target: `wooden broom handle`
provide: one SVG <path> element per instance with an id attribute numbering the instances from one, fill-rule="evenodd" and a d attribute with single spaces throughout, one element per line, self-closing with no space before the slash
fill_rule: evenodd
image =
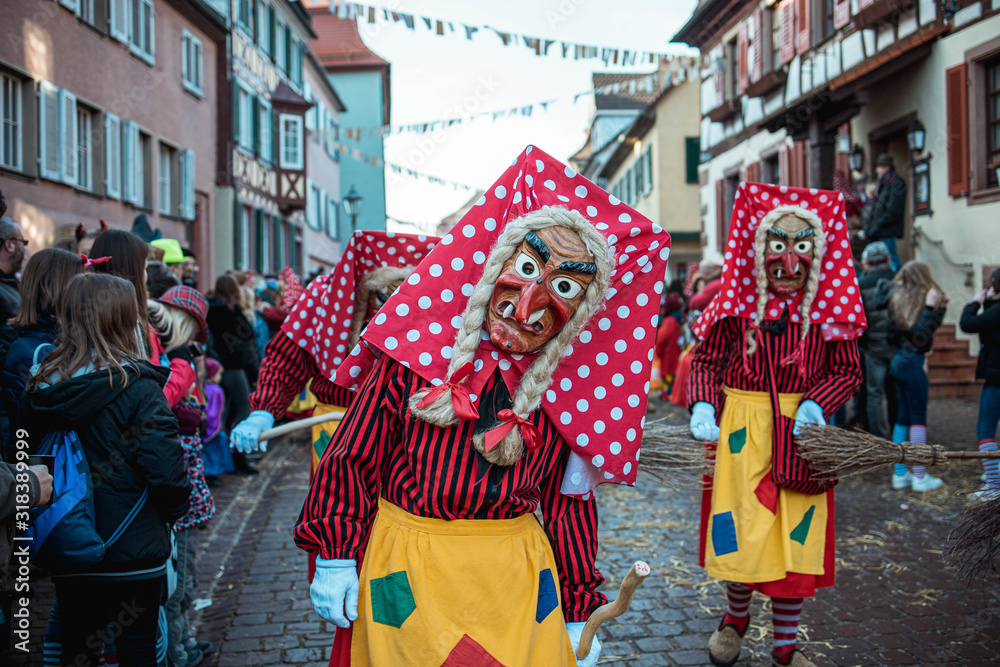
<path id="1" fill-rule="evenodd" d="M 313 416 L 304 419 L 296 420 L 262 432 L 258 440 L 260 443 L 269 440 L 303 429 L 332 421 L 341 420 L 345 414 L 342 410 Z"/>
<path id="2" fill-rule="evenodd" d="M 576 653 L 577 659 L 584 659 L 590 652 L 592 643 L 597 630 L 602 623 L 625 613 L 629 609 L 637 589 L 650 572 L 650 568 L 646 562 L 637 560 L 628 572 L 621 584 L 617 598 L 594 611 L 584 626 Z"/>

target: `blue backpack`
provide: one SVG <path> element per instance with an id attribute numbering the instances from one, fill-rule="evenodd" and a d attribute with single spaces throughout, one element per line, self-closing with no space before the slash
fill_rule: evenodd
<path id="1" fill-rule="evenodd" d="M 42 567 L 56 573 L 97 564 L 103 559 L 106 549 L 118 540 L 134 519 L 148 498 L 148 487 L 144 489 L 136 504 L 107 541 L 102 540 L 96 530 L 93 485 L 90 468 L 78 436 L 74 430 L 47 432 L 35 454 L 54 456 L 52 498 L 49 504 L 30 510 L 30 522 L 26 532 L 31 560 Z"/>

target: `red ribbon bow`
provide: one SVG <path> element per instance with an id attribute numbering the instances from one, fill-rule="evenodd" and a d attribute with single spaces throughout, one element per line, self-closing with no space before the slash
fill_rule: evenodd
<path id="1" fill-rule="evenodd" d="M 84 269 L 85 271 L 94 265 L 110 261 L 111 257 L 110 256 L 91 259 L 85 254 L 81 254 L 80 257 L 84 265 Z"/>
<path id="2" fill-rule="evenodd" d="M 538 428 L 528 420 L 520 417 L 510 409 L 503 409 L 498 414 L 498 418 L 504 424 L 485 432 L 485 451 L 488 452 L 500 442 L 516 426 L 520 428 L 520 433 L 528 450 L 535 450 L 543 445 L 543 438 Z"/>
<path id="3" fill-rule="evenodd" d="M 448 381 L 431 389 L 427 394 L 418 404 L 418 408 L 426 408 L 443 395 L 446 390 L 451 389 L 452 405 L 456 415 L 462 420 L 474 420 L 478 418 L 479 414 L 471 399 L 470 393 L 467 387 L 460 383 L 474 371 L 474 364 L 469 362 L 454 372 Z"/>

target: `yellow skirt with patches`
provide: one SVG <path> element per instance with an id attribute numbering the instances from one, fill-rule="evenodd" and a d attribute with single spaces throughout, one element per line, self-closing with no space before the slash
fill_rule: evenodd
<path id="1" fill-rule="evenodd" d="M 575 663 L 562 612 L 558 572 L 548 539 L 532 513 L 508 520 L 443 520 L 415 516 L 381 499 L 360 575 L 359 619 L 353 624 L 351 667 L 383 666 L 434 667 L 528 667 L 575 667 Z"/>
<path id="2" fill-rule="evenodd" d="M 320 460 L 340 424 L 340 420 L 323 423 L 312 427 L 312 439 L 313 445 L 311 453 L 310 482 L 314 476 Z M 319 403 L 315 403 L 312 414 L 316 416 L 333 412 L 346 412 L 346 408 Z"/>
<path id="3" fill-rule="evenodd" d="M 750 392 L 724 388 L 727 397 L 722 415 L 710 507 L 703 536 L 705 567 L 710 576 L 730 581 L 746 583 L 776 582 L 792 575 L 824 575 L 829 508 L 827 494 L 808 495 L 776 487 L 771 480 L 772 440 L 772 409 L 768 393 Z M 793 418 L 802 398 L 802 394 L 778 394 L 782 414 Z"/>

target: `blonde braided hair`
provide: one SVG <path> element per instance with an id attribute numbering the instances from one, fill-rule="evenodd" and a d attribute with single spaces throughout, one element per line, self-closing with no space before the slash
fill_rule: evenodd
<path id="1" fill-rule="evenodd" d="M 814 231 L 813 240 L 812 260 L 801 305 L 801 341 L 806 340 L 811 324 L 811 306 L 816 296 L 825 248 L 825 239 L 822 222 L 816 214 L 800 206 L 779 206 L 770 211 L 761 221 L 755 232 L 754 243 L 754 254 L 757 294 L 757 307 L 755 324 L 759 326 L 763 322 L 768 299 L 768 283 L 765 261 L 767 234 L 780 219 L 789 216 L 797 217 L 810 225 Z M 757 349 L 756 336 L 756 326 L 747 330 L 747 356 L 753 355 Z"/>
<path id="2" fill-rule="evenodd" d="M 556 226 L 575 232 L 593 257 L 597 270 L 576 313 L 554 338 L 550 340 L 524 375 L 514 396 L 512 410 L 524 420 L 537 409 L 557 367 L 570 345 L 593 315 L 602 308 L 614 267 L 614 258 L 606 240 L 582 214 L 560 207 L 547 206 L 508 223 L 486 261 L 483 275 L 475 287 L 462 316 L 461 326 L 457 334 L 447 372 L 447 378 L 451 378 L 455 371 L 473 361 L 481 340 L 482 330 L 495 285 L 504 265 L 521 244 L 528 232 Z M 409 402 L 411 413 L 423 421 L 443 427 L 457 424 L 459 420 L 453 409 L 451 389 L 447 389 L 431 404 L 422 408 L 417 406 L 430 391 L 425 389 L 413 393 Z M 515 428 L 489 452 L 485 452 L 485 436 L 481 434 L 473 437 L 474 446 L 491 463 L 507 466 L 514 464 L 523 454 L 523 443 L 519 429 Z"/>

